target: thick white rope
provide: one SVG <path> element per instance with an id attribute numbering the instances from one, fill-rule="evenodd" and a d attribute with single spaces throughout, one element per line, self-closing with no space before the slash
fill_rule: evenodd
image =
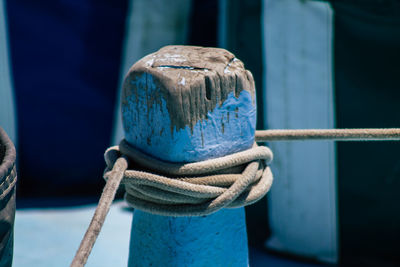
<path id="1" fill-rule="evenodd" d="M 268 166 L 264 167 L 263 160 L 268 164 L 272 159 L 272 152 L 267 147 L 254 147 L 249 151 L 245 151 L 224 157 L 195 163 L 181 164 L 171 164 L 153 158 L 131 147 L 124 140 L 120 146 L 121 151 L 116 147 L 109 148 L 105 155 L 107 166 L 104 175 L 107 181 L 92 220 L 71 265 L 72 267 L 84 266 L 103 224 L 118 187 L 121 182 L 125 185 L 127 192 L 126 199 L 133 207 L 157 214 L 181 216 L 209 214 L 223 207 L 237 207 L 253 203 L 263 196 L 270 188 L 272 181 L 272 175 Z M 256 142 L 305 140 L 363 141 L 383 141 L 400 140 L 400 128 L 391 129 L 318 129 L 296 130 L 271 130 L 257 131 L 255 136 Z M 136 164 L 141 166 L 142 170 L 128 170 L 127 157 L 133 158 Z M 165 173 L 173 176 L 166 178 Z"/>
<path id="2" fill-rule="evenodd" d="M 121 155 L 127 156 L 136 170 L 125 170 L 122 182 L 125 186 L 126 192 L 125 200 L 133 207 L 150 213 L 168 216 L 201 216 L 210 214 L 224 207 L 231 208 L 252 204 L 264 196 L 272 185 L 272 174 L 267 164 L 272 161 L 272 153 L 269 148 L 255 146 L 250 149 L 223 157 L 192 163 L 171 163 L 152 158 L 129 145 L 126 141 L 122 141 L 119 147 L 113 147 L 108 149 L 105 154 L 107 166 L 104 177 L 108 179 L 112 171 L 115 160 Z"/>
<path id="3" fill-rule="evenodd" d="M 126 158 L 123 156 L 116 160 L 111 175 L 112 179 L 109 179 L 104 188 L 94 215 L 84 236 L 80 244 L 80 246 L 70 266 L 76 267 L 85 265 L 96 240 L 100 232 L 105 220 L 105 218 L 110 208 L 111 204 L 115 197 L 116 192 L 118 188 L 123 177 L 123 171 L 127 168 L 128 164 Z"/>
<path id="4" fill-rule="evenodd" d="M 130 146 L 126 141 L 122 141 L 119 147 L 110 147 L 105 154 L 105 159 L 107 167 L 103 176 L 107 181 L 94 215 L 70 267 L 84 266 L 97 238 L 116 192 L 120 184 L 125 184 L 127 202 L 134 207 L 151 213 L 172 216 L 198 216 L 210 214 L 224 207 L 233 208 L 251 204 L 263 197 L 268 191 L 272 183 L 272 173 L 267 165 L 272 159 L 272 153 L 269 148 L 255 146 L 251 149 L 223 157 L 199 162 L 182 164 L 165 162 L 149 156 Z M 135 165 L 138 170 L 128 170 L 128 162 Z"/>
<path id="5" fill-rule="evenodd" d="M 296 141 L 303 140 L 301 141 L 320 140 L 343 141 L 393 141 L 400 140 L 400 128 L 380 128 L 375 129 L 294 129 L 272 130 L 262 130 L 256 131 L 255 137 L 257 142 L 280 141 Z"/>

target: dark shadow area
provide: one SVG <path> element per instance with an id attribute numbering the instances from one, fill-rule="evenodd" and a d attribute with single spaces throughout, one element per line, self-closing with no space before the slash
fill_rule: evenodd
<path id="1" fill-rule="evenodd" d="M 306 267 L 329 266 L 334 266 L 336 265 L 321 264 L 314 260 L 307 258 L 293 256 L 293 254 L 285 254 L 268 251 L 259 247 L 255 246 L 249 246 L 249 265 L 252 267 L 276 266 L 283 267 Z"/>
<path id="2" fill-rule="evenodd" d="M 25 209 L 38 208 L 38 209 L 45 208 L 59 208 L 75 206 L 80 206 L 94 204 L 98 203 L 99 197 L 91 197 L 53 197 L 51 198 L 47 197 L 25 198 L 17 198 L 17 210 Z"/>
<path id="3" fill-rule="evenodd" d="M 14 89 L 16 98 L 18 130 L 18 162 L 19 172 L 18 197 L 86 196 L 99 194 L 103 185 L 102 173 L 105 166 L 103 156 L 105 150 L 110 144 L 113 121 L 116 92 L 118 85 L 122 44 L 124 34 L 127 0 L 107 1 L 55 1 L 45 0 L 33 1 L 22 0 L 20 1 L 7 1 L 7 14 Z"/>
<path id="4" fill-rule="evenodd" d="M 193 45 L 209 47 L 218 47 L 217 39 L 218 35 L 218 14 L 219 10 L 218 1 L 212 0 L 192 0 L 190 16 L 190 26 L 188 32 L 188 36 L 187 45 Z"/>
<path id="5" fill-rule="evenodd" d="M 2 164 L 3 160 L 4 160 L 6 148 L 5 145 L 0 142 L 0 164 Z"/>
<path id="6" fill-rule="evenodd" d="M 357 1 L 332 1 L 335 12 L 335 56 L 336 112 L 338 128 L 370 128 L 399 127 L 400 123 L 400 22 L 400 1 L 367 1 L 362 5 Z M 400 261 L 400 205 L 400 160 L 398 152 L 400 148 L 400 142 L 343 142 L 337 144 L 339 219 L 341 264 L 345 266 L 400 266 Z"/>
<path id="7" fill-rule="evenodd" d="M 85 196 L 86 195 L 76 196 L 60 196 L 58 195 L 50 197 L 46 196 L 47 197 L 23 197 L 17 198 L 16 204 L 17 206 L 17 210 L 25 209 L 38 208 L 59 208 L 77 206 L 89 205 L 98 203 L 102 190 L 101 188 L 97 193 L 97 194 Z M 114 200 L 115 201 L 123 199 L 124 195 L 124 190 L 119 189 Z"/>

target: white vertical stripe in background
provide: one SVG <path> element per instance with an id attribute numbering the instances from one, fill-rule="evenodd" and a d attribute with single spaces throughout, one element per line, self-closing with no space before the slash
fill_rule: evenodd
<path id="1" fill-rule="evenodd" d="M 185 44 L 189 22 L 189 17 L 191 1 L 187 0 L 166 1 L 164 0 L 129 0 L 129 8 L 127 12 L 125 36 L 121 63 L 120 78 L 120 84 L 117 97 L 117 107 L 114 118 L 115 118 L 114 130 L 112 143 L 117 145 L 124 136 L 123 132 L 120 108 L 120 95 L 122 83 L 126 74 L 131 66 L 138 60 L 148 54 L 155 52 L 160 48 L 166 45 L 181 44 Z"/>
<path id="2" fill-rule="evenodd" d="M 324 128 L 335 128 L 332 58 L 333 26 L 333 11 L 327 3 L 302 0 L 264 0 L 263 13 L 265 69 L 264 76 L 265 91 L 264 108 L 266 124 L 270 129 Z M 275 179 L 269 197 L 269 217 L 272 235 L 266 243 L 267 248 L 313 258 L 328 262 L 338 262 L 336 178 L 335 161 L 335 147 L 333 142 L 313 141 L 315 142 L 277 142 L 269 144 L 275 154 L 272 166 Z"/>
<path id="3" fill-rule="evenodd" d="M 16 121 L 15 108 L 14 95 L 12 86 L 11 75 L 11 70 L 8 37 L 7 29 L 6 4 L 4 0 L 0 0 L 0 125 L 7 133 L 12 141 L 16 144 Z"/>

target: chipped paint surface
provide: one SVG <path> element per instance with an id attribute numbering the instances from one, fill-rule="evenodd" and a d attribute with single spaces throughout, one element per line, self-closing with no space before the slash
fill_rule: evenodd
<path id="1" fill-rule="evenodd" d="M 226 209 L 205 217 L 168 217 L 155 215 L 139 211 L 135 211 L 132 225 L 129 261 L 128 267 L 155 266 L 171 267 L 182 266 L 200 267 L 203 266 L 218 266 L 223 267 L 227 266 L 238 267 L 243 267 L 248 266 L 248 257 L 247 240 L 244 209 Z"/>
<path id="2" fill-rule="evenodd" d="M 248 266 L 248 252 L 244 208 L 237 209 L 226 209 L 205 217 L 170 217 L 154 215 L 137 210 L 134 214 L 132 225 L 129 266 L 236 266 L 241 267 Z M 132 101 L 131 110 L 125 110 L 123 120 L 133 120 L 137 123 L 126 129 L 126 139 L 132 144 L 149 154 L 162 159 L 172 161 L 197 161 L 225 155 L 251 147 L 254 141 L 255 116 L 256 112 L 251 100 L 251 95 L 243 90 L 237 99 L 232 92 L 228 97 L 226 101 L 208 114 L 208 119 L 201 121 L 191 129 L 188 125 L 185 129 L 174 129 L 173 133 L 169 130 L 171 126 L 165 100 L 155 101 L 149 108 L 143 100 L 136 107 Z M 145 94 L 140 99 L 146 99 Z"/>
<path id="3" fill-rule="evenodd" d="M 214 61 L 228 57 L 231 63 L 236 62 L 236 73 L 223 75 L 225 61 L 221 64 L 214 63 L 206 64 L 202 60 L 187 62 L 179 61 L 180 57 L 176 56 L 158 63 L 154 61 L 150 69 L 140 69 L 130 72 L 125 82 L 122 103 L 122 114 L 126 141 L 146 153 L 163 160 L 174 162 L 194 162 L 222 156 L 247 149 L 253 145 L 255 132 L 256 116 L 254 85 L 251 74 L 244 70 L 242 62 L 232 60 L 233 55 L 225 50 L 218 49 L 214 50 L 208 49 L 209 56 L 215 56 Z M 133 217 L 130 246 L 129 266 L 226 266 L 241 267 L 248 266 L 248 252 L 244 208 L 237 209 L 225 209 L 208 216 L 196 217 L 172 217 L 155 215 L 136 210 Z M 145 60 L 151 59 L 154 55 L 149 55 Z M 215 71 L 216 65 L 219 69 L 218 75 Z M 177 58 L 180 64 L 175 64 Z"/>
<path id="4" fill-rule="evenodd" d="M 249 147 L 253 144 L 254 139 L 256 116 L 256 108 L 253 103 L 251 94 L 243 89 L 237 98 L 233 92 L 229 93 L 224 102 L 208 112 L 205 118 L 198 120 L 194 126 L 187 125 L 182 129 L 172 125 L 166 101 L 150 75 L 143 74 L 142 78 L 133 81 L 139 89 L 146 85 L 146 90 L 138 90 L 125 98 L 122 111 L 124 124 L 125 136 L 127 141 L 144 152 L 161 159 L 173 162 L 190 162 L 213 158 L 239 151 Z M 192 112 L 190 107 L 184 106 L 185 112 Z"/>
<path id="5" fill-rule="evenodd" d="M 137 98 L 144 91 L 148 92 L 146 102 L 148 106 L 161 99 L 165 100 L 171 123 L 170 131 L 184 129 L 187 125 L 192 129 L 200 121 L 207 119 L 208 113 L 214 110 L 217 106 L 221 106 L 232 92 L 238 98 L 242 91 L 248 92 L 251 96 L 252 102 L 255 107 L 255 84 L 251 73 L 244 68 L 244 64 L 231 53 L 223 49 L 181 46 L 167 46 L 154 53 L 147 56 L 140 60 L 130 69 L 123 86 L 122 103 L 122 109 L 129 108 L 128 100 L 132 95 Z M 223 71 L 229 68 L 229 73 Z"/>

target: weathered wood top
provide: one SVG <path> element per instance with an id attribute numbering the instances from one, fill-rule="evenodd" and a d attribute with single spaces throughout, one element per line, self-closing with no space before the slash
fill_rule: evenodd
<path id="1" fill-rule="evenodd" d="M 126 99 L 129 94 L 137 94 L 137 90 L 142 90 L 147 88 L 138 88 L 133 81 L 139 79 L 143 79 L 143 75 L 152 75 L 152 81 L 160 88 L 159 93 L 162 95 L 155 95 L 147 101 L 149 107 L 155 102 L 163 97 L 166 102 L 171 121 L 171 129 L 182 129 L 186 126 L 192 127 L 201 119 L 206 119 L 208 112 L 214 110 L 217 104 L 221 105 L 232 91 L 237 98 L 244 89 L 252 95 L 253 103 L 255 106 L 255 87 L 254 80 L 251 73 L 244 68 L 244 64 L 231 53 L 223 49 L 217 48 L 208 48 L 192 46 L 167 46 L 162 48 L 158 51 L 143 58 L 131 67 L 128 73 L 124 84 L 122 100 Z"/>

